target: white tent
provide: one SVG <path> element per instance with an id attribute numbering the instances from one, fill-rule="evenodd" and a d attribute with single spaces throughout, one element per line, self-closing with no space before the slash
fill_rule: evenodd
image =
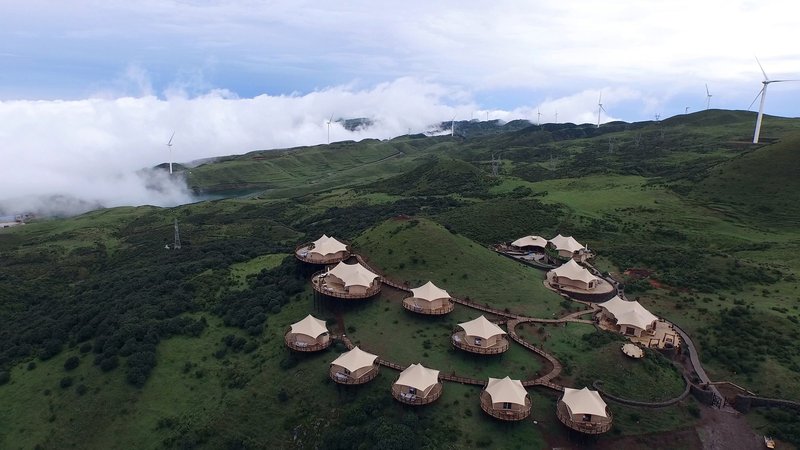
<path id="1" fill-rule="evenodd" d="M 576 281 L 580 281 L 588 284 L 593 281 L 598 283 L 599 279 L 593 275 L 587 269 L 583 267 L 574 260 L 571 259 L 557 268 L 550 270 L 554 275 Z"/>
<path id="2" fill-rule="evenodd" d="M 394 384 L 412 387 L 422 392 L 438 382 L 439 370 L 426 368 L 420 364 L 412 364 L 402 371 L 398 379 Z"/>
<path id="3" fill-rule="evenodd" d="M 328 332 L 325 322 L 316 318 L 309 314 L 302 320 L 292 325 L 290 332 L 296 334 L 302 334 L 315 339 L 321 335 Z"/>
<path id="4" fill-rule="evenodd" d="M 562 400 L 569 409 L 570 413 L 574 415 L 588 414 L 603 417 L 608 417 L 606 411 L 606 404 L 597 391 L 590 390 L 585 387 L 579 390 L 565 387 Z"/>
<path id="5" fill-rule="evenodd" d="M 347 251 L 347 246 L 334 238 L 323 234 L 324 235 L 314 242 L 313 241 L 314 247 L 309 253 L 316 253 L 322 255 L 322 256 L 335 254 L 335 253 L 343 251 Z"/>
<path id="6" fill-rule="evenodd" d="M 622 300 L 619 296 L 615 296 L 611 299 L 599 305 L 610 313 L 617 321 L 617 325 L 624 326 L 632 326 L 645 330 L 654 322 L 659 318 L 651 313 L 636 301 L 628 301 Z"/>
<path id="7" fill-rule="evenodd" d="M 556 250 L 564 250 L 572 253 L 582 249 L 586 247 L 570 236 L 563 236 L 559 234 L 548 241 L 554 246 Z"/>
<path id="8" fill-rule="evenodd" d="M 458 324 L 458 326 L 462 328 L 467 336 L 474 336 L 483 339 L 488 339 L 494 336 L 508 334 L 500 328 L 500 327 L 486 319 L 483 314 L 474 320 Z"/>
<path id="9" fill-rule="evenodd" d="M 513 380 L 507 376 L 502 379 L 489 378 L 485 391 L 490 395 L 492 403 L 511 403 L 526 406 L 526 401 L 527 393 L 520 380 Z"/>
<path id="10" fill-rule="evenodd" d="M 444 290 L 439 288 L 429 281 L 424 285 L 420 287 L 411 289 L 412 295 L 415 299 L 416 298 L 428 301 L 433 301 L 439 299 L 452 297 Z"/>
<path id="11" fill-rule="evenodd" d="M 531 246 L 540 247 L 544 248 L 547 244 L 548 241 L 543 238 L 539 236 L 533 236 L 529 235 L 518 239 L 512 242 L 511 245 L 517 247 L 522 247 Z"/>
<path id="12" fill-rule="evenodd" d="M 341 355 L 330 364 L 340 366 L 351 372 L 355 372 L 359 369 L 373 365 L 378 356 L 364 351 L 357 346 L 351 350 Z"/>
<path id="13" fill-rule="evenodd" d="M 371 286 L 374 280 L 380 276 L 372 272 L 358 263 L 350 265 L 346 264 L 343 262 L 339 262 L 335 267 L 326 273 L 334 276 L 342 281 L 345 287 L 354 286 L 362 286 L 367 287 Z"/>

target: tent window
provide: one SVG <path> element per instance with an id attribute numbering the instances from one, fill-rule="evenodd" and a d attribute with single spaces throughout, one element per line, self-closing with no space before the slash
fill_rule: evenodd
<path id="1" fill-rule="evenodd" d="M 591 422 L 591 415 L 589 414 L 584 414 L 582 418 L 582 421 L 587 422 Z"/>
<path id="2" fill-rule="evenodd" d="M 476 337 L 475 340 L 475 345 L 479 346 L 482 345 L 482 339 L 480 337 Z"/>
<path id="3" fill-rule="evenodd" d="M 412 387 L 409 387 L 409 391 L 408 389 L 409 394 L 416 395 L 417 393 L 417 389 Z"/>
<path id="4" fill-rule="evenodd" d="M 503 405 L 503 409 L 510 410 L 511 408 L 511 403 L 509 402 L 504 402 Z"/>
<path id="5" fill-rule="evenodd" d="M 634 335 L 635 333 L 635 332 L 634 328 L 630 327 L 626 327 L 626 329 L 625 334 L 630 335 Z"/>
<path id="6" fill-rule="evenodd" d="M 345 368 L 343 371 L 345 375 L 349 375 L 352 373 L 347 369 Z"/>

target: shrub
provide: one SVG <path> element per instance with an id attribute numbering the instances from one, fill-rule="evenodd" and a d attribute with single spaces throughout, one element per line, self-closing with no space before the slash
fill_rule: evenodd
<path id="1" fill-rule="evenodd" d="M 9 382 L 10 380 L 10 373 L 6 371 L 0 371 L 0 385 L 3 385 Z"/>
<path id="2" fill-rule="evenodd" d="M 63 389 L 70 387 L 73 383 L 73 378 L 71 377 L 63 377 L 60 381 L 59 386 Z"/>
<path id="3" fill-rule="evenodd" d="M 83 384 L 79 384 L 76 389 L 76 393 L 80 396 L 81 396 L 85 395 L 88 391 L 88 388 Z"/>
<path id="4" fill-rule="evenodd" d="M 69 371 L 73 370 L 78 367 L 80 363 L 80 359 L 76 356 L 72 356 L 66 360 L 64 364 L 64 370 Z"/>

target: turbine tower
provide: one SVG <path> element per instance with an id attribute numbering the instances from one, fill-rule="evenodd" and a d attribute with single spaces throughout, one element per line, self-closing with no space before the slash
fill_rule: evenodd
<path id="1" fill-rule="evenodd" d="M 537 126 L 540 126 L 541 124 L 541 113 L 538 107 L 537 108 Z"/>
<path id="2" fill-rule="evenodd" d="M 558 112 L 556 109 L 555 114 L 555 122 L 557 125 L 558 121 Z"/>
<path id="3" fill-rule="evenodd" d="M 454 136 L 454 120 L 456 116 L 453 116 L 452 120 L 451 118 L 451 136 Z"/>
<path id="4" fill-rule="evenodd" d="M 601 112 L 605 112 L 605 110 L 602 104 L 602 92 L 601 92 L 599 97 L 598 104 L 598 115 L 597 128 L 601 127 L 600 126 L 601 116 Z"/>
<path id="5" fill-rule="evenodd" d="M 174 240 L 173 249 L 181 249 L 181 245 L 179 228 L 177 219 L 178 218 L 174 219 Z"/>
<path id="6" fill-rule="evenodd" d="M 174 138 L 175 133 L 174 131 L 169 139 L 167 144 L 169 152 L 169 173 L 173 175 L 173 166 L 172 149 L 171 151 L 173 137 Z"/>
<path id="7" fill-rule="evenodd" d="M 760 133 L 767 90 L 769 84 L 777 82 L 787 82 L 800 81 L 797 79 L 792 79 L 770 80 L 761 65 L 757 57 L 755 58 L 764 76 L 764 80 L 762 82 L 763 86 L 762 88 L 753 101 L 750 106 L 757 100 L 759 96 L 761 97 L 759 111 L 757 118 L 754 135 L 753 142 L 756 145 L 759 141 Z"/>
<path id="8" fill-rule="evenodd" d="M 706 109 L 707 111 L 710 107 L 710 102 L 712 97 L 712 93 L 711 95 L 707 84 L 705 84 L 707 95 L 707 105 Z"/>
<path id="9" fill-rule="evenodd" d="M 327 122 L 327 143 L 330 144 L 330 129 L 332 121 L 333 115 L 332 113 L 331 116 Z"/>

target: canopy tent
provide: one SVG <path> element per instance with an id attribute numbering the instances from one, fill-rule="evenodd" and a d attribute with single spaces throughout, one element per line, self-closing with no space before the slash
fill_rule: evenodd
<path id="1" fill-rule="evenodd" d="M 565 403 L 572 415 L 587 414 L 603 417 L 607 417 L 606 404 L 597 391 L 590 390 L 585 387 L 579 390 L 565 387 L 563 396 L 561 400 Z"/>
<path id="2" fill-rule="evenodd" d="M 527 393 L 520 380 L 513 380 L 507 376 L 502 379 L 489 378 L 485 391 L 491 396 L 492 403 L 511 403 L 526 406 L 526 401 Z"/>
<path id="3" fill-rule="evenodd" d="M 621 348 L 622 352 L 626 355 L 632 358 L 637 359 L 642 358 L 644 355 L 642 348 L 632 343 L 625 343 Z"/>
<path id="4" fill-rule="evenodd" d="M 544 248 L 546 246 L 548 241 L 543 238 L 539 236 L 534 236 L 530 235 L 518 239 L 512 242 L 511 245 L 517 247 L 524 247 L 529 246 L 540 247 Z"/>
<path id="5" fill-rule="evenodd" d="M 333 275 L 341 280 L 345 287 L 354 286 L 362 286 L 367 287 L 371 286 L 374 280 L 380 276 L 372 272 L 358 263 L 350 265 L 346 264 L 343 262 L 339 262 L 335 267 L 327 272 L 327 274 Z"/>
<path id="6" fill-rule="evenodd" d="M 574 260 L 571 259 L 557 268 L 550 271 L 556 276 L 567 278 L 571 280 L 584 282 L 588 284 L 593 281 L 596 282 L 600 280 Z"/>
<path id="7" fill-rule="evenodd" d="M 334 238 L 323 234 L 320 238 L 313 242 L 314 248 L 310 250 L 310 252 L 319 254 L 323 256 L 338 253 L 336 252 L 347 251 L 347 246 Z"/>
<path id="8" fill-rule="evenodd" d="M 394 384 L 412 387 L 422 392 L 438 382 L 439 371 L 438 370 L 426 368 L 420 364 L 412 364 L 402 371 L 398 379 Z"/>
<path id="9" fill-rule="evenodd" d="M 488 339 L 494 336 L 508 334 L 498 326 L 487 319 L 482 315 L 474 320 L 458 324 L 464 331 L 466 335 L 478 337 L 484 339 Z"/>
<path id="10" fill-rule="evenodd" d="M 451 298 L 450 294 L 444 290 L 439 288 L 430 281 L 424 285 L 420 287 L 411 289 L 412 295 L 413 297 L 428 301 L 432 301 L 443 298 Z"/>
<path id="11" fill-rule="evenodd" d="M 330 364 L 340 366 L 351 372 L 355 372 L 359 369 L 373 365 L 378 356 L 364 351 L 357 346 L 351 350 L 341 355 Z"/>
<path id="12" fill-rule="evenodd" d="M 296 334 L 302 334 L 315 339 L 321 335 L 328 332 L 325 322 L 316 318 L 309 314 L 302 320 L 292 325 L 290 332 Z"/>
<path id="13" fill-rule="evenodd" d="M 655 321 L 659 318 L 651 313 L 636 301 L 628 301 L 622 300 L 619 296 L 615 296 L 611 299 L 599 305 L 609 312 L 617 320 L 617 324 L 621 326 L 633 326 L 642 329 L 646 329 Z"/>
<path id="14" fill-rule="evenodd" d="M 563 236 L 559 234 L 548 241 L 554 246 L 556 250 L 565 250 L 570 252 L 574 252 L 585 248 L 585 246 L 581 244 L 571 236 Z"/>

